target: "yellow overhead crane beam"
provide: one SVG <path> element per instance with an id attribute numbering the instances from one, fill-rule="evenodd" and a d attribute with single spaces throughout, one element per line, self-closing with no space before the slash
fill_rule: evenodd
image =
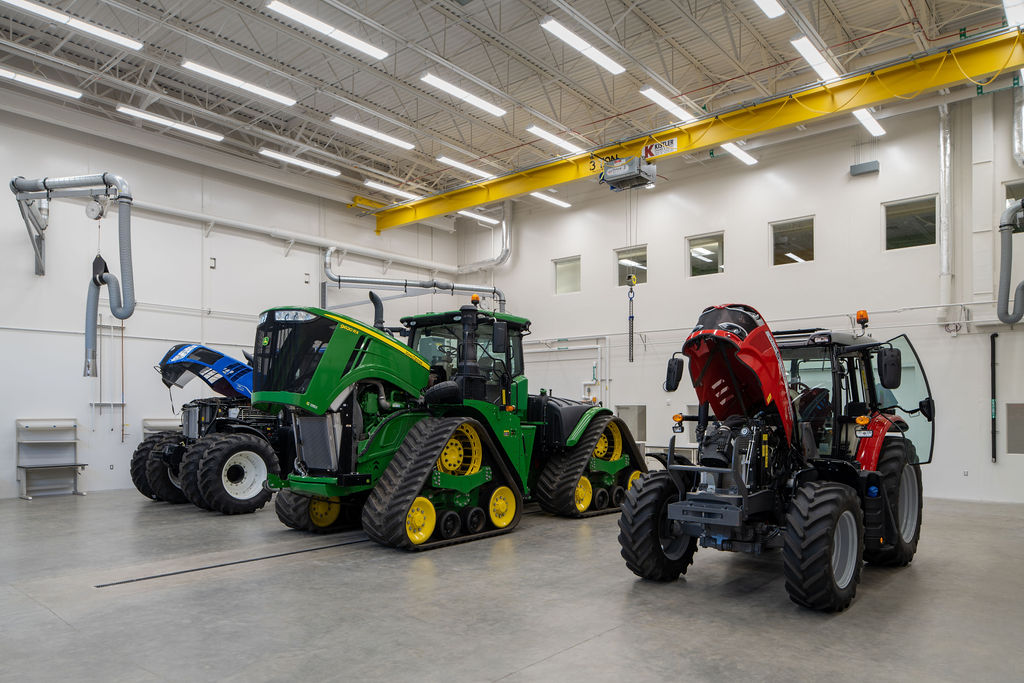
<path id="1" fill-rule="evenodd" d="M 776 98 L 629 141 L 408 203 L 376 212 L 376 232 L 483 204 L 504 199 L 598 174 L 603 170 L 602 158 L 640 156 L 645 145 L 677 138 L 674 154 L 716 146 L 732 140 L 802 123 L 827 115 L 871 106 L 892 99 L 912 99 L 923 93 L 965 81 L 985 86 L 1006 70 L 1024 66 L 1024 41 L 1019 30 L 1014 28 L 1003 33 L 941 52 Z M 994 72 L 992 78 L 985 82 L 974 80 Z"/>

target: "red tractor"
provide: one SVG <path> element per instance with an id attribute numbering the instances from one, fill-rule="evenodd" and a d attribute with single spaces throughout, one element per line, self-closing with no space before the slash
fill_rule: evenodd
<path id="1" fill-rule="evenodd" d="M 695 422 L 696 464 L 676 455 L 675 434 L 671 440 L 664 470 L 649 472 L 631 487 L 619 519 L 621 553 L 631 571 L 645 579 L 670 582 L 686 571 L 698 547 L 758 553 L 781 548 L 788 594 L 795 603 L 816 610 L 840 611 L 853 600 L 863 563 L 905 567 L 915 555 L 920 532 L 922 496 L 920 465 L 931 460 L 934 406 L 921 362 L 906 335 L 882 343 L 866 336 L 867 313 L 858 314 L 860 334 L 804 329 L 772 334 L 759 312 L 748 306 L 732 304 L 706 308 L 682 348 L 700 404 L 697 416 L 675 416 L 674 432 L 681 433 L 685 422 Z M 686 362 L 677 352 L 669 362 L 665 390 L 676 390 Z"/>

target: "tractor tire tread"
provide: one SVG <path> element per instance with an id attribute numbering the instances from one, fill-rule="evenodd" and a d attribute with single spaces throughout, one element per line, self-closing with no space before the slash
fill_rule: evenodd
<path id="1" fill-rule="evenodd" d="M 865 549 L 864 560 L 876 566 L 903 567 L 909 565 L 916 553 L 921 527 L 923 494 L 920 467 L 917 463 L 916 449 L 909 440 L 893 439 L 884 445 L 880 453 L 876 470 L 881 476 L 887 495 L 898 511 L 898 501 L 893 499 L 898 495 L 900 483 L 901 467 L 916 467 L 916 480 L 918 488 L 918 522 L 914 538 L 910 543 L 903 541 L 897 529 L 895 542 L 882 548 Z"/>
<path id="2" fill-rule="evenodd" d="M 147 483 L 155 499 L 174 504 L 189 502 L 184 493 L 172 482 L 168 473 L 168 468 L 162 457 L 156 451 L 180 440 L 182 436 L 175 432 L 160 432 L 160 438 L 154 440 L 146 460 L 145 472 Z"/>
<path id="3" fill-rule="evenodd" d="M 205 436 L 188 445 L 182 459 L 180 479 L 181 489 L 190 503 L 204 510 L 212 510 L 211 506 L 206 500 L 199 486 L 199 471 L 202 459 L 211 441 L 216 435 L 214 434 Z"/>
<path id="4" fill-rule="evenodd" d="M 241 446 L 259 455 L 266 465 L 269 474 L 279 474 L 277 454 L 266 440 L 253 434 L 241 433 L 218 434 L 212 438 L 199 461 L 197 476 L 198 487 L 203 498 L 212 510 L 228 515 L 252 513 L 264 507 L 273 494 L 264 486 L 253 496 L 246 500 L 235 498 L 225 490 L 221 471 L 224 463 Z"/>
<path id="5" fill-rule="evenodd" d="M 577 484 L 584 474 L 595 446 L 608 423 L 614 418 L 610 415 L 599 415 L 592 420 L 575 446 L 555 456 L 545 465 L 534 489 L 534 497 L 542 509 L 552 514 L 569 517 L 582 517 L 586 511 L 580 512 L 575 505 L 575 492 Z"/>
<path id="6" fill-rule="evenodd" d="M 628 568 L 639 577 L 652 581 L 667 582 L 675 580 L 691 566 L 697 549 L 697 539 L 693 536 L 680 559 L 673 560 L 665 556 L 659 536 L 659 524 L 664 513 L 664 505 L 672 495 L 677 493 L 677 487 L 665 470 L 649 472 L 637 480 L 630 489 L 622 506 L 618 523 L 620 552 Z"/>
<path id="7" fill-rule="evenodd" d="M 156 441 L 169 434 L 176 433 L 163 431 L 152 434 L 141 441 L 133 453 L 130 462 L 130 475 L 134 486 L 143 496 L 157 501 L 161 500 L 153 491 L 149 484 L 147 476 L 147 464 L 149 456 Z"/>

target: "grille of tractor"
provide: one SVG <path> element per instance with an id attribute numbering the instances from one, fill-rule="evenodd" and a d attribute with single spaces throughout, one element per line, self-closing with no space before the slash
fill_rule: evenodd
<path id="1" fill-rule="evenodd" d="M 297 450 L 298 456 L 308 469 L 325 471 L 336 472 L 338 467 L 337 456 L 338 451 L 332 421 L 329 416 L 316 417 L 306 416 L 296 416 L 296 425 Z"/>
<path id="2" fill-rule="evenodd" d="M 182 430 L 185 438 L 194 440 L 199 438 L 199 405 L 190 405 L 183 410 L 182 417 Z"/>

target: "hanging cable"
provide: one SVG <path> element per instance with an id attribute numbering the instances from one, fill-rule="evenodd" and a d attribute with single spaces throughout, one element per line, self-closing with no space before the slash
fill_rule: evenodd
<path id="1" fill-rule="evenodd" d="M 629 285 L 628 296 L 628 306 L 629 310 L 628 321 L 628 359 L 630 363 L 634 362 L 634 287 L 636 283 L 636 277 L 633 273 L 627 276 L 627 284 Z"/>

